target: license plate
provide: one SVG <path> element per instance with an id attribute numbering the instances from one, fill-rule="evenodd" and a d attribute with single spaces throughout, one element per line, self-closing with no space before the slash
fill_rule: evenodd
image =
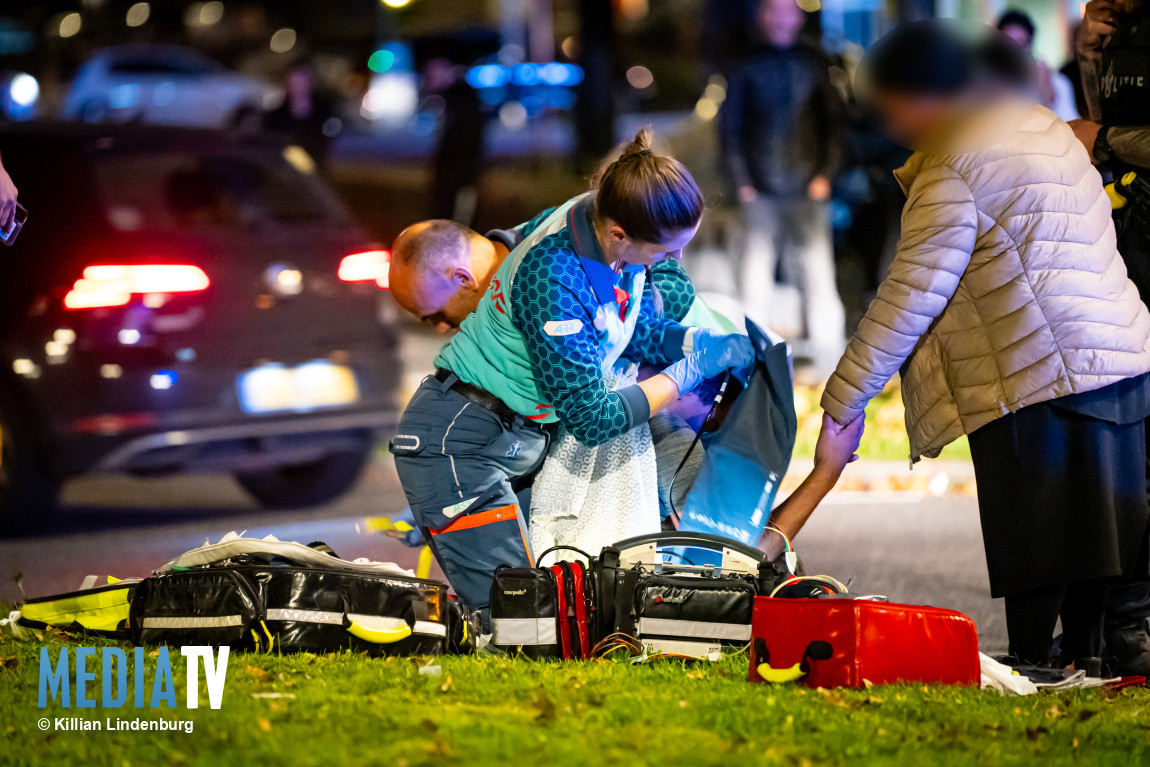
<path id="1" fill-rule="evenodd" d="M 236 380 L 241 408 L 247 413 L 262 413 L 292 411 L 299 412 L 347 405 L 357 402 L 359 398 L 358 386 L 353 372 L 349 367 L 316 360 L 296 367 L 288 367 L 281 364 L 267 364 L 242 373 Z"/>

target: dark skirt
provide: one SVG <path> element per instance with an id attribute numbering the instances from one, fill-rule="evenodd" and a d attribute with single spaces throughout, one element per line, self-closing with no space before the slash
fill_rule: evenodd
<path id="1" fill-rule="evenodd" d="M 1146 422 L 1114 423 L 1057 406 L 1057 400 L 1026 407 L 987 424 L 969 436 L 977 484 L 978 497 L 992 596 L 1001 597 L 1049 585 L 1094 578 L 1146 576 L 1147 547 L 1150 542 L 1150 508 L 1147 503 Z"/>

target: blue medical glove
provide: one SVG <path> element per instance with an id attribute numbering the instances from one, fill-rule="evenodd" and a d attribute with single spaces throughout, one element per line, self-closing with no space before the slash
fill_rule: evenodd
<path id="1" fill-rule="evenodd" d="M 715 340 L 703 349 L 673 364 L 662 372 L 676 382 L 681 395 L 696 388 L 705 380 L 718 376 L 733 368 L 745 369 L 754 363 L 754 347 L 746 336 L 731 334 Z"/>

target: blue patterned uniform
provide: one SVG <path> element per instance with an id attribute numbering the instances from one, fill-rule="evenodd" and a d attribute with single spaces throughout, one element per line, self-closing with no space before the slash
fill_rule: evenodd
<path id="1" fill-rule="evenodd" d="M 464 321 L 459 332 L 436 358 L 436 366 L 453 371 L 464 381 L 494 394 L 519 414 L 541 423 L 560 421 L 578 441 L 598 446 L 646 421 L 650 415 L 647 397 L 637 385 L 610 392 L 603 376 L 620 355 L 635 362 L 665 364 L 682 358 L 687 328 L 656 313 L 654 297 L 641 267 L 628 267 L 618 274 L 607 265 L 593 229 L 593 195 L 587 194 L 568 203 L 549 215 L 505 260 L 475 312 Z"/>

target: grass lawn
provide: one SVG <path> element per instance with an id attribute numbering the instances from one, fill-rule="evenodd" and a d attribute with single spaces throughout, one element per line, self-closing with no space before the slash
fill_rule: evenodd
<path id="1" fill-rule="evenodd" d="M 782 765 L 855 764 L 875 765 L 1150 764 L 1150 690 L 1081 691 L 1005 699 L 990 691 L 916 685 L 821 692 L 795 686 L 767 687 L 745 682 L 745 657 L 689 666 L 675 660 L 634 667 L 624 660 L 571 663 L 514 661 L 493 657 L 433 658 L 440 675 L 420 674 L 427 659 L 371 659 L 355 655 L 232 655 L 220 710 L 209 710 L 202 670 L 199 710 L 185 709 L 185 660 L 175 649 L 172 659 L 177 708 L 62 709 L 56 704 L 37 709 L 40 646 L 46 645 L 54 662 L 62 645 L 106 645 L 106 641 L 24 630 L 24 638 L 2 637 L 0 656 L 0 765 L 250 765 L 375 764 L 399 767 L 429 764 L 504 765 Z M 103 720 L 108 717 L 193 720 L 193 732 L 40 732 L 38 718 L 64 716 Z M 87 696 L 101 701 L 101 668 Z M 148 657 L 147 690 L 151 689 L 155 657 Z M 129 706 L 134 682 L 128 678 Z"/>

